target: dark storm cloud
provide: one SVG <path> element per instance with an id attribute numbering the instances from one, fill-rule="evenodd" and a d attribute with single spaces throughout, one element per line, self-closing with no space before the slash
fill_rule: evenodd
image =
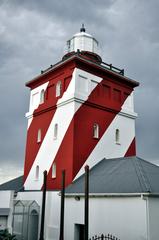
<path id="1" fill-rule="evenodd" d="M 123 0 L 94 0 L 90 1 L 86 0 L 76 1 L 71 0 L 67 1 L 38 0 L 0 0 L 0 67 L 1 109 L 0 113 L 1 125 L 0 157 L 1 167 L 11 166 L 9 172 L 13 168 L 22 169 L 24 159 L 25 141 L 27 123 L 24 116 L 28 109 L 29 101 L 29 91 L 24 87 L 25 82 L 40 73 L 41 69 L 45 68 L 59 60 L 62 57 L 66 40 L 71 37 L 74 33 L 78 32 L 82 22 L 84 22 L 89 33 L 93 34 L 99 41 L 102 47 L 101 52 L 104 61 L 111 63 L 126 70 L 126 75 L 141 82 L 140 88 L 136 89 L 135 100 L 135 108 L 139 115 L 136 126 L 138 151 L 138 155 L 151 160 L 159 158 L 158 138 L 159 126 L 158 122 L 159 118 L 159 70 L 158 66 L 159 58 L 159 16 L 158 12 L 159 6 L 159 2 L 154 0 L 150 1 L 142 0 L 141 1 L 135 0 L 131 1 Z M 12 175 L 6 171 L 6 175 Z"/>
<path id="2" fill-rule="evenodd" d="M 80 22 L 82 18 L 85 18 L 91 22 L 92 17 L 97 20 L 101 23 L 101 16 L 100 14 L 102 10 L 106 8 L 108 9 L 117 0 L 106 0 L 108 1 L 102 0 L 90 0 L 92 1 L 84 0 L 80 1 L 72 0 L 67 1 L 63 0 L 59 1 L 57 0 L 51 1 L 53 0 L 48 0 L 42 1 L 44 0 L 35 1 L 29 0 L 25 1 L 21 0 L 12 0 L 10 4 L 13 8 L 22 8 L 27 9 L 30 11 L 34 11 L 41 14 L 45 14 L 48 17 L 52 17 L 61 22 L 66 21 L 70 22 L 72 19 L 75 23 L 76 21 L 79 25 L 79 20 Z"/>

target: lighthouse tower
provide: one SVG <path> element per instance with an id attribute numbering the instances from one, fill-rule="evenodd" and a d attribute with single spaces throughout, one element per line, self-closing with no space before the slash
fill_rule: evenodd
<path id="1" fill-rule="evenodd" d="M 133 90 L 139 83 L 124 76 L 124 71 L 103 62 L 99 53 L 99 45 L 97 40 L 91 35 L 86 33 L 83 25 L 79 33 L 75 34 L 71 39 L 67 41 L 66 52 L 61 61 L 51 66 L 32 80 L 26 83 L 26 86 L 30 88 L 30 103 L 29 110 L 26 116 L 28 120 L 28 124 L 24 173 L 24 186 L 25 190 L 40 190 L 43 185 L 43 171 L 47 170 L 48 173 L 47 188 L 51 190 L 59 190 L 61 185 L 61 170 L 66 169 L 66 185 L 70 184 L 73 180 L 82 174 L 84 165 L 87 164 L 91 167 L 104 158 L 111 158 L 127 156 L 132 156 L 136 154 L 135 147 L 135 119 L 137 115 L 134 111 L 133 100 Z"/>

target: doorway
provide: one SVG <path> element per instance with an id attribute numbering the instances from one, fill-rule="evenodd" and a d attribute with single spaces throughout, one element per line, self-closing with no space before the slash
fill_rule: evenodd
<path id="1" fill-rule="evenodd" d="M 37 240 L 38 232 L 38 228 L 39 216 L 37 211 L 36 210 L 32 210 L 29 217 L 28 232 L 28 239 Z"/>
<path id="2" fill-rule="evenodd" d="M 73 239 L 78 240 L 83 240 L 84 238 L 84 224 L 75 224 L 75 238 Z"/>

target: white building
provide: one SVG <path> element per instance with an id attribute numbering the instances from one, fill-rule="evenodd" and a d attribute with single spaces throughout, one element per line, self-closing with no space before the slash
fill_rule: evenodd
<path id="1" fill-rule="evenodd" d="M 104 159 L 96 165 L 90 170 L 90 174 L 89 225 L 89 236 L 91 236 L 110 233 L 122 240 L 141 240 L 154 240 L 158 239 L 159 231 L 158 225 L 159 213 L 159 167 L 141 159 L 136 157 L 126 157 L 128 158 L 110 159 Z M 65 240 L 73 239 L 78 240 L 83 231 L 84 223 L 84 175 L 83 175 L 66 188 L 65 211 Z M 41 207 L 41 191 L 33 192 L 21 191 L 16 194 L 15 193 L 20 186 L 17 181 L 14 180 L 0 186 L 1 202 L 1 214 L 0 221 L 11 230 L 12 229 L 13 213 L 13 204 L 15 200 L 27 201 L 29 202 L 35 200 Z M 59 232 L 60 195 L 56 192 L 48 191 L 47 196 L 46 215 L 45 232 L 46 240 L 58 239 Z M 2 212 L 6 211 L 5 217 Z M 21 179 L 19 177 L 19 184 Z M 13 189 L 10 191 L 7 189 Z"/>
<path id="2" fill-rule="evenodd" d="M 148 240 L 154 240 L 158 239 L 159 233 L 158 223 L 159 215 L 159 187 L 158 183 L 159 177 L 159 168 L 156 166 L 137 157 L 127 157 L 129 158 L 109 159 L 104 159 L 90 170 L 90 197 L 89 220 L 89 236 L 111 233 L 122 240 L 141 240 L 139 239 Z M 79 239 L 78 235 L 81 230 L 84 223 L 84 175 L 76 180 L 73 184 L 68 187 L 66 191 L 66 206 L 65 233 L 66 239 Z"/>

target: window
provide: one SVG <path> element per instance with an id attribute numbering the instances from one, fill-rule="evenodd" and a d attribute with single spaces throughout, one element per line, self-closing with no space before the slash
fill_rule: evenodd
<path id="1" fill-rule="evenodd" d="M 98 124 L 94 124 L 93 129 L 93 137 L 95 138 L 99 138 L 99 125 Z"/>
<path id="2" fill-rule="evenodd" d="M 7 221 L 8 223 L 7 219 L 8 221 L 8 216 L 0 216 L 0 230 L 3 230 L 7 228 Z"/>
<path id="3" fill-rule="evenodd" d="M 56 123 L 54 127 L 54 139 L 57 139 L 58 131 L 58 124 Z"/>
<path id="4" fill-rule="evenodd" d="M 67 42 L 68 53 L 70 51 L 71 41 L 69 39 Z"/>
<path id="5" fill-rule="evenodd" d="M 75 235 L 75 239 L 79 239 L 80 240 L 85 238 L 84 235 L 84 233 L 85 229 L 84 224 L 75 224 L 74 227 L 75 225 L 74 231 Z"/>
<path id="6" fill-rule="evenodd" d="M 61 94 L 62 85 L 61 81 L 58 81 L 56 85 L 56 97 L 60 96 Z"/>
<path id="7" fill-rule="evenodd" d="M 44 94 L 45 94 L 44 90 L 45 89 L 41 90 L 40 97 L 40 104 L 44 103 Z"/>
<path id="8" fill-rule="evenodd" d="M 41 141 L 41 129 L 38 130 L 37 139 L 37 143 L 40 143 Z"/>
<path id="9" fill-rule="evenodd" d="M 116 144 L 120 144 L 120 133 L 119 129 L 116 129 L 115 134 L 115 140 Z"/>
<path id="10" fill-rule="evenodd" d="M 56 178 L 56 163 L 53 163 L 52 168 L 52 178 Z"/>
<path id="11" fill-rule="evenodd" d="M 35 174 L 35 180 L 38 180 L 39 178 L 39 166 L 37 164 Z"/>

